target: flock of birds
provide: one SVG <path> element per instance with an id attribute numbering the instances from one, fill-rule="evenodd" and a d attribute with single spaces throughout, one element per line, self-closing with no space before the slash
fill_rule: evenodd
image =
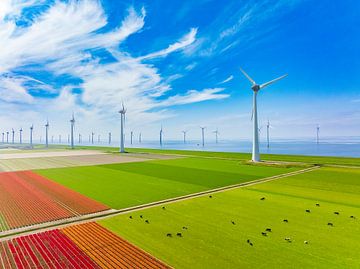
<path id="1" fill-rule="evenodd" d="M 265 231 L 261 232 L 262 236 L 268 236 L 268 232 L 269 233 L 273 232 L 271 228 L 266 228 Z M 293 242 L 292 241 L 290 237 L 285 237 L 284 240 L 289 243 Z M 246 240 L 247 244 L 250 244 L 248 245 L 252 246 L 254 245 L 252 241 L 249 239 Z M 176 235 L 177 237 L 181 237 L 183 236 L 181 232 L 177 232 Z M 169 237 L 173 237 L 173 234 L 171 233 L 167 233 L 166 236 Z M 328 222 L 328 224 L 327 225 L 332 227 L 334 226 L 332 222 Z M 236 222 L 233 220 L 231 220 L 231 224 L 236 226 Z M 283 219 L 284 224 L 289 222 L 288 219 Z M 305 212 L 307 213 L 311 213 L 311 211 L 310 209 L 306 209 Z M 340 215 L 340 212 L 336 211 L 333 213 L 336 215 Z M 147 218 L 145 221 L 146 224 L 150 224 L 149 220 Z M 185 226 L 182 227 L 183 231 L 189 229 Z M 357 218 L 353 215 L 351 215 L 350 217 L 351 219 L 355 219 Z M 259 199 L 262 201 L 263 201 L 267 198 L 263 197 Z M 320 205 L 319 203 L 315 203 L 316 207 L 320 207 Z M 305 240 L 304 243 L 305 244 L 309 244 L 309 241 Z M 164 205 L 161 209 L 166 210 L 166 208 Z M 210 199 L 213 198 L 211 194 L 209 197 Z M 143 215 L 140 215 L 140 218 L 143 219 Z M 130 215 L 129 218 L 132 219 L 134 218 Z"/>

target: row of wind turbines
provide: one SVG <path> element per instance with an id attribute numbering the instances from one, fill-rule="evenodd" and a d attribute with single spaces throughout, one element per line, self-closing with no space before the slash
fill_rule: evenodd
<path id="1" fill-rule="evenodd" d="M 262 90 L 272 84 L 286 77 L 287 74 L 262 84 L 257 84 L 244 70 L 240 69 L 244 76 L 249 80 L 251 84 L 251 88 L 253 92 L 252 115 L 253 128 L 252 151 L 252 162 L 260 162 L 259 141 L 259 135 L 260 129 L 258 125 L 257 96 L 260 90 Z M 126 110 L 124 104 L 122 104 L 122 108 L 119 112 L 121 120 L 120 141 L 120 147 L 119 151 L 124 154 L 125 150 L 125 122 Z M 75 144 L 74 131 L 75 133 L 75 118 L 73 113 L 70 121 L 71 127 L 71 132 L 68 138 L 71 148 L 74 148 Z M 47 148 L 49 145 L 49 121 L 47 120 L 45 127 L 45 144 Z M 266 125 L 267 131 L 267 147 L 271 146 L 270 145 L 270 141 L 269 134 L 271 126 L 269 120 Z M 202 146 L 205 146 L 205 126 L 201 126 L 201 138 Z M 30 146 L 33 147 L 33 130 L 35 126 L 31 125 L 30 130 Z M 163 144 L 163 128 L 161 127 L 159 135 L 159 140 L 161 147 Z M 219 130 L 212 131 L 215 135 L 216 143 L 218 143 Z M 94 142 L 94 134 L 93 131 L 89 137 L 89 143 L 91 139 L 92 145 Z M 19 139 L 21 145 L 22 143 L 22 134 L 23 130 L 22 127 L 19 131 L 20 136 Z M 183 140 L 186 144 L 186 137 L 187 131 L 182 131 L 183 135 Z M 319 143 L 319 129 L 321 128 L 317 125 L 317 143 Z M 12 128 L 12 143 L 14 143 L 15 137 L 15 132 Z M 9 132 L 6 132 L 6 142 L 9 143 Z M 2 142 L 5 143 L 5 133 L 2 133 Z M 131 145 L 133 141 L 133 132 L 131 132 Z M 79 135 L 79 144 L 82 140 L 81 133 Z M 111 133 L 109 133 L 109 143 L 111 143 Z M 139 135 L 139 140 L 141 143 L 141 132 Z M 61 140 L 61 135 L 58 139 Z"/>

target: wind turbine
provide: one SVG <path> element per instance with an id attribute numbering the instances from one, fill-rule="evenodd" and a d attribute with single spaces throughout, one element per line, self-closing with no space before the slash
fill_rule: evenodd
<path id="1" fill-rule="evenodd" d="M 46 147 L 48 147 L 48 132 L 49 126 L 49 122 L 47 119 L 47 122 L 45 126 L 46 128 Z"/>
<path id="2" fill-rule="evenodd" d="M 70 120 L 71 126 L 71 148 L 74 149 L 74 135 L 75 123 L 74 112 L 72 115 L 72 119 Z"/>
<path id="3" fill-rule="evenodd" d="M 160 134 L 159 132 L 159 139 L 160 145 L 162 148 L 163 144 L 163 128 L 161 124 Z"/>
<path id="4" fill-rule="evenodd" d="M 19 131 L 19 141 L 21 145 L 22 143 L 22 133 L 23 131 L 22 126 Z"/>
<path id="5" fill-rule="evenodd" d="M 200 127 L 202 131 L 202 147 L 206 146 L 205 145 L 205 135 L 204 130 L 205 132 L 206 127 Z"/>
<path id="6" fill-rule="evenodd" d="M 316 139 L 318 145 L 319 143 L 319 138 L 320 128 L 319 123 L 316 128 L 317 134 L 317 141 Z"/>
<path id="7" fill-rule="evenodd" d="M 183 143 L 186 144 L 186 137 L 187 131 L 184 130 L 182 131 L 183 135 Z"/>
<path id="8" fill-rule="evenodd" d="M 59 144 L 61 144 L 61 135 L 59 135 Z"/>
<path id="9" fill-rule="evenodd" d="M 270 128 L 272 128 L 272 125 L 271 127 L 270 123 L 268 119 L 266 127 L 267 129 L 267 147 L 269 150 L 270 146 Z"/>
<path id="10" fill-rule="evenodd" d="M 33 125 L 33 123 L 30 128 L 30 147 L 33 148 L 33 127 L 34 129 Z"/>
<path id="11" fill-rule="evenodd" d="M 78 142 L 80 145 L 81 141 L 81 134 L 79 132 L 78 138 Z"/>
<path id="12" fill-rule="evenodd" d="M 94 144 L 94 137 L 95 133 L 93 131 L 91 134 L 91 143 Z"/>
<path id="13" fill-rule="evenodd" d="M 141 145 L 142 141 L 142 133 L 140 131 L 139 136 L 139 142 Z"/>
<path id="14" fill-rule="evenodd" d="M 125 153 L 124 140 L 124 136 L 125 120 L 126 110 L 123 103 L 122 104 L 122 108 L 119 112 L 121 117 L 121 124 L 120 141 L 120 151 L 121 153 Z"/>
<path id="15" fill-rule="evenodd" d="M 111 132 L 109 132 L 108 135 L 108 140 L 109 146 L 111 144 L 112 136 Z"/>
<path id="16" fill-rule="evenodd" d="M 99 133 L 98 138 L 98 143 L 100 143 L 101 139 L 101 135 Z"/>
<path id="17" fill-rule="evenodd" d="M 9 131 L 7 131 L 6 134 L 7 134 L 6 141 L 7 145 L 9 142 Z"/>
<path id="18" fill-rule="evenodd" d="M 130 136 L 131 146 L 133 143 L 133 131 L 132 130 Z"/>
<path id="19" fill-rule="evenodd" d="M 12 144 L 14 144 L 15 140 L 15 132 L 13 128 L 12 129 Z"/>
<path id="20" fill-rule="evenodd" d="M 253 91 L 253 108 L 252 112 L 253 128 L 253 140 L 252 157 L 252 161 L 255 162 L 259 162 L 260 160 L 259 145 L 259 136 L 257 112 L 257 95 L 260 90 L 286 77 L 288 75 L 287 74 L 260 85 L 255 82 L 244 70 L 240 69 L 241 71 L 244 75 L 251 83 L 252 84 L 251 88 Z"/>
<path id="21" fill-rule="evenodd" d="M 2 143 L 4 143 L 4 137 L 5 133 L 3 131 L 2 136 Z"/>
<path id="22" fill-rule="evenodd" d="M 215 135 L 216 144 L 218 144 L 218 138 L 219 132 L 217 128 L 215 131 L 212 132 L 216 134 Z"/>

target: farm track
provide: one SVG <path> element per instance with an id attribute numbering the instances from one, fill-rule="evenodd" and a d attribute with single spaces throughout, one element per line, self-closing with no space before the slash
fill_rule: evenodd
<path id="1" fill-rule="evenodd" d="M 150 203 L 132 207 L 118 210 L 110 210 L 102 212 L 99 212 L 96 214 L 88 216 L 74 217 L 70 219 L 66 219 L 53 222 L 44 223 L 40 225 L 33 225 L 28 227 L 24 227 L 21 231 L 9 231 L 5 234 L 0 235 L 0 241 L 20 236 L 24 234 L 29 234 L 34 232 L 45 231 L 50 230 L 56 228 L 62 228 L 67 227 L 74 224 L 81 224 L 103 219 L 110 217 L 144 209 L 159 206 L 159 205 L 175 203 L 175 202 L 187 200 L 211 194 L 254 185 L 263 183 L 300 174 L 310 172 L 316 170 L 320 168 L 319 166 L 314 166 L 312 167 L 292 172 L 269 177 L 247 182 L 237 184 L 218 188 L 200 192 L 168 199 Z"/>

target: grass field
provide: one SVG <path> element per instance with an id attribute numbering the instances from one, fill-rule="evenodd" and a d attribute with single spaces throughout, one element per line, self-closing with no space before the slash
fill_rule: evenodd
<path id="1" fill-rule="evenodd" d="M 315 171 L 249 187 L 214 194 L 211 199 L 207 196 L 170 204 L 164 209 L 160 206 L 115 217 L 100 221 L 101 224 L 176 268 L 360 268 L 360 170 L 340 168 L 322 168 Z M 273 229 L 265 237 L 261 234 L 267 228 Z M 253 246 L 247 243 L 247 238 L 252 242 Z M 285 238 L 292 238 L 290 243 Z M 310 214 L 304 211 L 310 209 Z M 334 225 L 328 226 L 329 221 Z M 167 237 L 168 232 L 173 236 Z M 176 236 L 180 232 L 182 237 Z M 358 218 L 349 218 L 353 215 Z M 265 196 L 265 200 L 259 199 Z M 282 221 L 288 219 L 288 223 Z M 335 215 L 335 211 L 340 213 Z"/>
<path id="2" fill-rule="evenodd" d="M 163 160 L 133 163 L 127 163 L 96 166 L 38 170 L 36 172 L 46 177 L 85 195 L 107 205 L 112 208 L 119 209 L 197 192 L 233 184 L 245 182 L 265 177 L 294 171 L 299 168 L 292 168 L 265 166 L 255 166 L 243 164 L 233 160 L 224 160 L 197 158 L 180 158 L 182 159 Z"/>

